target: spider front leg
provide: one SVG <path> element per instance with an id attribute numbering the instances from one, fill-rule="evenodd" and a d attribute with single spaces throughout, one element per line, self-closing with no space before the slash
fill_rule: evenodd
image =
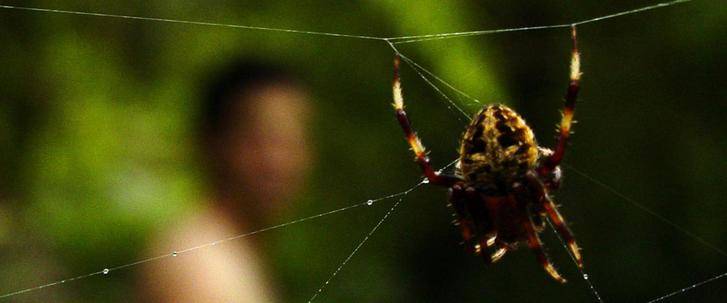
<path id="1" fill-rule="evenodd" d="M 420 140 L 412 129 L 411 124 L 404 109 L 400 78 L 399 74 L 400 56 L 396 54 L 394 61 L 393 95 L 394 101 L 393 105 L 395 110 L 397 119 L 405 134 L 407 141 L 415 155 L 415 160 L 420 166 L 429 182 L 433 184 L 445 186 L 452 186 L 455 182 L 462 181 L 454 176 L 450 176 L 442 175 L 434 170 L 431 165 L 425 149 Z"/>
<path id="2" fill-rule="evenodd" d="M 559 134 L 555 148 L 552 154 L 546 158 L 542 165 L 538 169 L 538 173 L 542 176 L 547 176 L 555 171 L 558 165 L 562 162 L 571 132 L 571 127 L 573 123 L 573 118 L 575 109 L 575 105 L 579 91 L 581 74 L 580 67 L 580 56 L 577 45 L 576 25 L 572 26 L 572 43 L 573 41 L 570 69 L 570 80 L 565 97 L 564 108 L 561 121 L 559 127 Z"/>

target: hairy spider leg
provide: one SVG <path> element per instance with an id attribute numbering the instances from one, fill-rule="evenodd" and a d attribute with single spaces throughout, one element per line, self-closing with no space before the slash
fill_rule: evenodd
<path id="1" fill-rule="evenodd" d="M 496 240 L 496 234 L 491 225 L 484 222 L 475 222 L 473 218 L 475 216 L 482 218 L 487 217 L 486 209 L 478 206 L 482 204 L 482 198 L 473 187 L 464 188 L 464 184 L 460 182 L 451 187 L 449 202 L 455 210 L 457 218 L 453 222 L 459 227 L 462 234 L 463 243 L 467 251 L 473 254 L 482 256 L 487 263 L 494 263 L 503 257 L 508 250 L 506 246 Z M 487 253 L 487 249 L 492 247 L 498 247 L 493 253 Z"/>
<path id="2" fill-rule="evenodd" d="M 567 244 L 568 248 L 579 267 L 583 269 L 583 262 L 579 247 L 576 242 L 573 234 L 567 225 L 564 218 L 559 212 L 554 202 L 550 197 L 545 186 L 534 173 L 528 173 L 526 177 L 529 186 L 535 193 L 539 202 L 542 206 L 558 233 Z"/>
<path id="3" fill-rule="evenodd" d="M 532 220 L 532 215 L 529 215 L 530 211 L 528 209 L 528 219 L 522 221 L 523 228 L 526 232 L 528 239 L 528 245 L 535 255 L 538 262 L 542 265 L 545 270 L 552 278 L 561 283 L 565 283 L 568 281 L 562 277 L 557 271 L 553 265 L 550 261 L 545 252 L 538 234 L 536 232 L 534 223 Z"/>
<path id="4" fill-rule="evenodd" d="M 580 86 L 580 78 L 582 74 L 580 70 L 580 54 L 577 45 L 576 25 L 571 26 L 572 46 L 572 51 L 570 67 L 570 80 L 565 97 L 564 108 L 562 114 L 562 118 L 559 127 L 559 133 L 554 152 L 544 161 L 542 166 L 538 170 L 539 174 L 543 176 L 547 175 L 554 171 L 563 159 L 571 132 L 576 102 Z"/>
<path id="5" fill-rule="evenodd" d="M 474 222 L 466 208 L 466 204 L 464 190 L 462 184 L 456 184 L 451 187 L 449 202 L 455 210 L 456 216 L 457 216 L 453 222 L 459 227 L 465 248 L 469 253 L 478 254 L 480 253 L 476 246 L 477 242 L 472 240 L 476 238 Z"/>
<path id="6" fill-rule="evenodd" d="M 393 105 L 395 110 L 397 119 L 415 156 L 415 160 L 420 166 L 429 182 L 433 184 L 445 186 L 450 186 L 461 180 L 454 176 L 442 175 L 434 170 L 431 165 L 425 148 L 416 134 L 413 130 L 404 108 L 400 77 L 399 73 L 400 57 L 396 53 L 394 60 L 393 97 L 394 101 Z"/>
<path id="7" fill-rule="evenodd" d="M 553 201 L 549 197 L 545 196 L 545 201 L 544 206 L 552 223 L 554 224 L 556 230 L 561 236 L 566 243 L 578 266 L 578 267 L 583 268 L 583 262 L 579 247 L 575 241 L 573 234 L 567 226 L 562 216 L 557 209 Z"/>
<path id="8" fill-rule="evenodd" d="M 491 210 L 488 205 L 493 204 L 501 204 L 496 201 L 502 200 L 502 197 L 492 197 L 486 196 L 476 190 L 476 188 L 471 186 L 464 189 L 467 196 L 467 211 L 475 218 L 479 219 L 473 223 L 476 229 L 477 239 L 477 244 L 480 251 L 478 255 L 482 256 L 485 262 L 489 264 L 498 261 L 506 252 L 505 246 L 498 239 L 498 232 L 495 221 L 493 220 Z M 491 252 L 493 247 L 498 248 L 493 252 Z"/>
<path id="9" fill-rule="evenodd" d="M 505 255 L 508 250 L 509 249 L 505 246 L 498 246 L 498 249 L 490 255 L 490 263 L 494 263 L 498 261 Z"/>

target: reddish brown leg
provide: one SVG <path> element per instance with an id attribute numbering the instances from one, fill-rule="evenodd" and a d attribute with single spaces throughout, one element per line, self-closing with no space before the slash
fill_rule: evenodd
<path id="1" fill-rule="evenodd" d="M 567 282 L 557 271 L 548 258 L 542 246 L 542 244 L 536 231 L 535 232 L 534 224 L 530 215 L 528 215 L 528 220 L 524 220 L 522 223 L 523 227 L 527 234 L 528 238 L 528 245 L 530 249 L 534 252 L 538 261 L 549 275 L 558 282 L 563 283 Z"/>
<path id="2" fill-rule="evenodd" d="M 553 154 L 546 159 L 543 164 L 537 171 L 542 176 L 547 175 L 554 171 L 556 167 L 560 164 L 564 156 L 565 152 L 571 132 L 571 128 L 575 109 L 575 105 L 579 90 L 579 84 L 581 75 L 580 68 L 580 55 L 577 46 L 576 27 L 572 25 L 572 37 L 573 45 L 571 62 L 570 67 L 570 80 L 565 97 L 564 109 L 562 114 L 562 118 L 559 127 L 559 134 Z"/>
<path id="3" fill-rule="evenodd" d="M 479 254 L 475 245 L 478 243 L 474 240 L 476 238 L 475 231 L 475 227 L 470 215 L 466 209 L 466 206 L 464 190 L 462 184 L 456 184 L 451 187 L 449 202 L 455 210 L 457 217 L 454 221 L 461 231 L 463 242 L 467 251 L 474 254 Z"/>
<path id="4" fill-rule="evenodd" d="M 399 71 L 400 59 L 397 54 L 394 60 L 393 98 L 395 99 L 393 104 L 396 114 L 397 119 L 403 130 L 410 147 L 414 153 L 416 162 L 419 164 L 429 182 L 436 185 L 451 186 L 456 182 L 461 181 L 458 177 L 441 175 L 432 168 L 424 147 L 414 131 L 404 109 L 403 99 Z"/>
<path id="5" fill-rule="evenodd" d="M 476 249 L 483 258 L 486 263 L 493 263 L 503 256 L 506 250 L 501 249 L 502 245 L 497 240 L 497 232 L 488 206 L 489 203 L 498 203 L 489 201 L 489 199 L 496 199 L 489 197 L 484 197 L 473 187 L 466 187 L 465 194 L 467 198 L 467 209 L 470 215 L 474 218 L 478 218 L 478 220 L 473 222 L 477 237 L 477 244 Z M 496 246 L 498 249 L 492 253 L 492 248 Z"/>
<path id="6" fill-rule="evenodd" d="M 546 211 L 556 230 L 567 244 L 570 251 L 576 261 L 577 265 L 581 268 L 583 267 L 582 257 L 580 253 L 580 249 L 576 243 L 573 234 L 567 226 L 562 216 L 558 211 L 554 203 L 550 198 L 546 196 L 545 198 L 544 207 Z"/>
<path id="7" fill-rule="evenodd" d="M 531 192 L 535 194 L 537 199 L 541 204 L 558 233 L 567 244 L 569 250 L 576 261 L 577 265 L 582 268 L 583 264 L 582 257 L 580 253 L 580 249 L 576 243 L 573 234 L 567 225 L 561 214 L 559 213 L 555 204 L 548 194 L 544 184 L 542 183 L 534 173 L 527 173 L 526 178 Z"/>

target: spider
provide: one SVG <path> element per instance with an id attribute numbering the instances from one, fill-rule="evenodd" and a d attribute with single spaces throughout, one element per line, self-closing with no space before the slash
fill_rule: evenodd
<path id="1" fill-rule="evenodd" d="M 433 169 L 424 147 L 412 128 L 404 108 L 399 71 L 400 57 L 397 53 L 394 60 L 393 103 L 397 119 L 415 156 L 416 160 L 430 184 L 449 187 L 449 204 L 454 207 L 456 217 L 454 224 L 459 226 L 466 249 L 473 254 L 482 256 L 488 264 L 498 261 L 507 252 L 516 248 L 520 242 L 526 242 L 538 261 L 552 278 L 561 283 L 567 282 L 557 271 L 545 253 L 539 235 L 545 228 L 545 221 L 549 219 L 559 234 L 567 243 L 568 248 L 579 268 L 583 266 L 581 254 L 572 233 L 563 219 L 549 193 L 559 187 L 561 175 L 559 165 L 563 158 L 571 131 L 572 118 L 579 89 L 580 71 L 580 58 L 577 46 L 576 27 L 571 26 L 572 48 L 569 85 L 567 89 L 557 140 L 554 150 L 538 146 L 532 131 L 520 115 L 505 105 L 485 105 L 473 118 L 462 137 L 459 150 L 459 158 L 453 175 L 445 175 Z"/>

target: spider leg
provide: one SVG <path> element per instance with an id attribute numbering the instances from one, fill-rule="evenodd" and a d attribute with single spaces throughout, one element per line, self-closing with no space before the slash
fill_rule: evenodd
<path id="1" fill-rule="evenodd" d="M 462 182 L 453 185 L 450 189 L 450 202 L 455 209 L 457 218 L 454 222 L 458 225 L 462 234 L 463 242 L 468 252 L 483 257 L 486 263 L 493 263 L 497 261 L 507 252 L 507 248 L 497 241 L 497 233 L 492 228 L 491 224 L 484 221 L 486 216 L 485 209 L 481 207 L 482 198 L 473 187 L 466 187 Z M 498 249 L 490 254 L 488 249 L 497 246 Z M 481 218 L 476 222 L 475 217 Z"/>
<path id="2" fill-rule="evenodd" d="M 531 216 L 528 216 L 528 220 L 522 222 L 524 228 L 527 234 L 528 240 L 528 245 L 530 249 L 534 252 L 538 261 L 549 275 L 558 282 L 563 283 L 567 282 L 557 271 L 550 261 L 545 252 L 540 239 L 535 229 Z"/>
<path id="3" fill-rule="evenodd" d="M 570 67 L 570 79 L 565 98 L 564 107 L 561 121 L 559 125 L 559 134 L 554 151 L 543 163 L 541 167 L 537 170 L 542 177 L 554 171 L 561 162 L 564 156 L 565 152 L 571 132 L 571 126 L 573 122 L 573 117 L 575 109 L 575 105 L 579 91 L 581 74 L 580 67 L 580 54 L 577 45 L 576 28 L 574 24 L 572 27 L 572 39 L 573 43 Z"/>
<path id="4" fill-rule="evenodd" d="M 495 252 L 490 255 L 490 263 L 494 263 L 500 260 L 505 254 L 508 250 L 507 247 L 503 246 L 499 246 L 499 247 Z"/>
<path id="5" fill-rule="evenodd" d="M 496 234 L 488 238 L 484 238 L 487 240 L 483 241 L 484 242 L 486 247 L 491 247 L 495 244 L 497 239 L 497 235 Z"/>
<path id="6" fill-rule="evenodd" d="M 546 196 L 544 206 L 547 212 L 550 219 L 554 225 L 556 230 L 561 236 L 566 243 L 578 266 L 578 267 L 583 268 L 583 264 L 582 257 L 580 253 L 580 249 L 576 243 L 573 234 L 567 226 L 562 216 L 558 211 L 554 203 L 550 198 Z"/>
<path id="7" fill-rule="evenodd" d="M 451 187 L 449 201 L 454 209 L 457 217 L 453 222 L 453 223 L 459 227 L 464 244 L 468 252 L 475 254 L 479 253 L 476 242 L 472 240 L 476 238 L 475 231 L 475 227 L 471 217 L 466 208 L 466 204 L 464 190 L 461 184 L 456 184 Z"/>
<path id="8" fill-rule="evenodd" d="M 393 97 L 394 101 L 393 105 L 395 110 L 397 119 L 403 130 L 410 147 L 414 153 L 416 162 L 419 164 L 429 182 L 436 185 L 451 186 L 456 182 L 461 180 L 454 176 L 450 176 L 442 175 L 434 170 L 431 165 L 425 148 L 416 134 L 413 130 L 410 122 L 404 109 L 403 98 L 399 73 L 400 57 L 396 54 L 394 61 Z"/>
<path id="9" fill-rule="evenodd" d="M 478 249 L 477 254 L 482 256 L 485 262 L 489 264 L 494 263 L 504 256 L 508 249 L 505 245 L 497 241 L 497 235 L 481 235 L 479 237 L 479 241 L 477 245 Z M 490 253 L 488 249 L 496 246 L 497 249 Z"/>
<path id="10" fill-rule="evenodd" d="M 488 200 L 494 198 L 490 197 L 484 197 L 473 187 L 469 186 L 464 190 L 467 201 L 467 211 L 473 219 L 473 225 L 475 229 L 477 239 L 477 243 L 475 247 L 476 254 L 482 256 L 485 262 L 489 264 L 494 263 L 502 257 L 506 251 L 501 248 L 503 247 L 497 240 L 497 231 L 492 221 L 486 205 Z M 496 243 L 498 250 L 490 254 L 490 248 L 494 247 Z"/>
<path id="11" fill-rule="evenodd" d="M 580 253 L 580 249 L 576 243 L 573 234 L 567 225 L 563 217 L 559 212 L 555 204 L 548 194 L 543 183 L 538 178 L 535 174 L 529 172 L 526 176 L 529 186 L 535 193 L 542 206 L 559 235 L 566 241 L 568 248 L 579 267 L 582 268 L 583 264 L 582 257 Z"/>

